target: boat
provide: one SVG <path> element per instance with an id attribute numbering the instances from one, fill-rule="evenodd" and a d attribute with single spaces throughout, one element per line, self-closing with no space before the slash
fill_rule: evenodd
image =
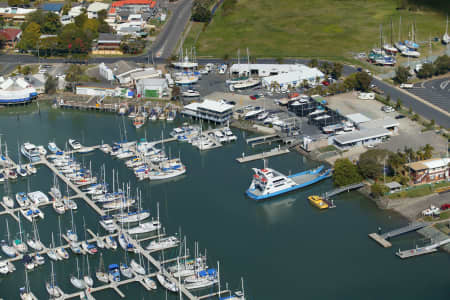
<path id="1" fill-rule="evenodd" d="M 19 176 L 24 177 L 28 175 L 27 171 L 26 170 L 22 165 L 18 165 L 16 168 L 16 172 Z"/>
<path id="2" fill-rule="evenodd" d="M 27 271 L 28 270 L 33 270 L 35 267 L 35 265 L 31 256 L 27 254 L 24 254 L 22 258 L 22 261 Z"/>
<path id="3" fill-rule="evenodd" d="M 247 112 L 244 116 L 245 119 L 250 119 L 256 117 L 260 114 L 264 112 L 264 109 L 259 107 L 256 108 Z"/>
<path id="4" fill-rule="evenodd" d="M 146 122 L 146 118 L 141 114 L 139 114 L 134 118 L 133 123 L 133 124 L 137 130 L 138 129 L 141 128 L 145 123 Z"/>
<path id="5" fill-rule="evenodd" d="M 236 89 L 246 89 L 254 87 L 260 84 L 262 82 L 258 79 L 248 78 L 250 79 L 243 80 L 237 83 L 233 84 L 233 88 Z"/>
<path id="6" fill-rule="evenodd" d="M 146 285 L 149 289 L 156 290 L 157 288 L 156 282 L 152 279 L 148 277 L 144 277 L 143 281 L 144 285 Z"/>
<path id="7" fill-rule="evenodd" d="M 90 258 L 86 257 L 87 263 L 87 269 L 86 273 L 83 277 L 83 281 L 85 282 L 88 287 L 92 287 L 93 285 L 93 279 L 90 275 L 90 270 L 89 259 Z"/>
<path id="8" fill-rule="evenodd" d="M 182 94 L 183 97 L 200 97 L 200 93 L 198 91 L 191 89 L 190 89 L 183 91 Z"/>
<path id="9" fill-rule="evenodd" d="M 14 208 L 14 200 L 9 196 L 7 195 L 2 197 L 2 200 L 5 205 L 6 206 L 11 209 Z"/>
<path id="10" fill-rule="evenodd" d="M 146 273 L 145 268 L 133 259 L 132 259 L 130 263 L 131 270 L 140 275 L 145 275 Z"/>
<path id="11" fill-rule="evenodd" d="M 21 223 L 21 219 L 19 215 L 18 214 L 19 222 L 19 237 L 13 241 L 13 246 L 18 252 L 23 253 L 27 252 L 28 250 L 27 244 L 23 242 L 22 231 Z"/>
<path id="12" fill-rule="evenodd" d="M 168 160 L 164 162 L 160 163 L 159 169 L 152 170 L 148 172 L 148 178 L 151 180 L 160 180 L 167 179 L 175 177 L 182 175 L 186 173 L 186 168 L 179 159 L 175 159 L 171 160 Z"/>
<path id="13" fill-rule="evenodd" d="M 40 161 L 40 153 L 38 149 L 35 145 L 28 142 L 25 143 L 20 146 L 20 150 L 22 154 L 23 155 L 31 161 L 29 162 L 36 162 Z"/>
<path id="14" fill-rule="evenodd" d="M 56 248 L 55 250 L 58 255 L 61 259 L 69 259 L 69 254 L 67 250 L 63 247 L 62 238 L 61 226 L 60 222 L 61 222 L 59 217 L 58 219 L 59 237 L 60 247 Z M 53 234 L 52 237 L 53 239 Z"/>
<path id="15" fill-rule="evenodd" d="M 179 240 L 177 237 L 173 236 L 168 236 L 170 237 L 161 238 L 157 240 L 153 241 L 151 241 L 149 245 L 145 249 L 154 252 L 152 251 L 157 251 L 166 249 L 174 247 L 178 245 L 179 244 Z"/>
<path id="16" fill-rule="evenodd" d="M 71 199 L 70 199 L 66 196 L 64 196 L 62 201 L 63 201 L 66 210 L 77 210 L 78 207 L 75 201 Z"/>
<path id="17" fill-rule="evenodd" d="M 55 261 L 62 260 L 63 258 L 59 256 L 55 248 L 55 246 L 53 232 L 52 233 L 52 241 L 50 247 L 47 252 L 47 256 L 52 260 Z"/>
<path id="18" fill-rule="evenodd" d="M 39 217 L 43 219 L 44 218 L 44 214 L 39 208 L 35 207 L 29 207 L 31 208 L 21 209 L 20 208 L 20 212 L 24 218 L 31 222 L 35 219 Z"/>
<path id="19" fill-rule="evenodd" d="M 31 200 L 34 204 L 38 205 L 45 204 L 49 202 L 49 199 L 47 195 L 40 191 L 34 191 L 36 192 L 31 192 L 27 194 L 29 200 Z"/>
<path id="20" fill-rule="evenodd" d="M 179 61 L 173 62 L 172 64 L 175 68 L 184 69 L 194 69 L 198 67 L 198 63 L 194 61 L 191 61 L 190 60 L 188 54 L 188 49 L 186 49 L 186 55 L 183 55 L 183 50 L 184 49 L 180 48 L 180 52 L 178 56 L 179 56 Z M 194 60 L 194 57 L 195 55 L 191 53 L 192 59 Z"/>
<path id="21" fill-rule="evenodd" d="M 18 253 L 17 249 L 10 244 L 10 236 L 8 220 L 6 219 L 7 238 L 7 241 L 2 240 L 0 243 L 2 251 L 9 257 L 14 257 L 18 255 Z"/>
<path id="22" fill-rule="evenodd" d="M 421 56 L 420 52 L 414 50 L 410 50 L 409 48 L 401 51 L 401 55 L 407 57 L 412 57 L 417 58 Z"/>
<path id="23" fill-rule="evenodd" d="M 324 165 L 317 168 L 287 176 L 273 169 L 267 168 L 259 169 L 253 168 L 254 173 L 252 183 L 245 193 L 252 199 L 257 200 L 261 200 L 273 197 L 305 187 L 331 177 L 332 173 L 332 169 L 324 169 Z"/>
<path id="24" fill-rule="evenodd" d="M 133 273 L 130 267 L 125 263 L 120 263 L 120 271 L 123 276 L 127 278 L 131 278 L 133 277 Z"/>
<path id="25" fill-rule="evenodd" d="M 60 214 L 64 214 L 66 210 L 66 208 L 63 202 L 58 200 L 54 200 L 52 204 L 53 208 L 54 209 L 56 213 Z"/>
<path id="26" fill-rule="evenodd" d="M 8 263 L 5 261 L 0 261 L 0 273 L 1 275 L 5 275 L 9 273 L 10 272 L 9 270 Z"/>
<path id="27" fill-rule="evenodd" d="M 73 139 L 69 139 L 68 142 L 72 149 L 75 150 L 80 150 L 82 147 L 82 145 L 77 141 Z"/>
<path id="28" fill-rule="evenodd" d="M 86 286 L 85 282 L 81 279 L 80 280 L 80 276 L 79 267 L 78 258 L 76 258 L 77 274 L 77 276 L 72 275 L 70 279 L 70 281 L 74 287 L 79 288 L 77 289 L 82 289 L 86 288 Z"/>
<path id="29" fill-rule="evenodd" d="M 98 250 L 94 244 L 91 244 L 85 241 L 82 241 L 81 244 L 81 248 L 87 253 L 92 255 L 98 252 Z"/>
<path id="30" fill-rule="evenodd" d="M 51 262 L 51 273 L 50 282 L 46 282 L 45 286 L 48 293 L 53 299 L 53 297 L 57 298 L 62 296 L 62 292 L 60 288 L 57 286 L 55 276 L 53 265 L 53 262 Z"/>
<path id="31" fill-rule="evenodd" d="M 110 264 L 108 267 L 108 276 L 109 282 L 114 283 L 114 282 L 118 282 L 122 279 L 120 279 L 120 275 L 119 266 L 116 264 Z"/>
<path id="32" fill-rule="evenodd" d="M 96 278 L 100 281 L 104 283 L 108 283 L 108 276 L 105 270 L 102 254 L 101 252 L 100 254 L 99 266 L 96 273 Z"/>
<path id="33" fill-rule="evenodd" d="M 130 244 L 123 233 L 121 235 L 120 233 L 118 237 L 119 243 L 122 249 L 130 252 L 134 252 L 135 251 L 135 247 L 131 242 Z"/>
<path id="34" fill-rule="evenodd" d="M 14 180 L 18 178 L 17 172 L 12 168 L 10 169 L 5 170 L 5 173 L 7 173 L 8 180 Z"/>
<path id="35" fill-rule="evenodd" d="M 320 209 L 325 209 L 329 208 L 329 205 L 324 201 L 322 197 L 315 195 L 310 195 L 312 196 L 308 196 L 308 199 L 311 204 L 316 207 Z"/>
<path id="36" fill-rule="evenodd" d="M 156 220 L 153 220 L 149 222 L 142 223 L 135 227 L 128 230 L 127 231 L 128 233 L 132 235 L 137 234 L 141 234 L 151 232 L 157 230 L 161 228 L 161 226 L 160 222 Z"/>
<path id="37" fill-rule="evenodd" d="M 71 250 L 74 254 L 83 254 L 81 246 L 81 244 L 82 243 L 78 242 L 71 241 L 70 243 L 69 241 L 69 246 Z"/>
<path id="38" fill-rule="evenodd" d="M 30 202 L 27 195 L 23 192 L 18 192 L 15 197 L 17 202 L 20 207 L 26 207 L 30 205 Z"/>
<path id="39" fill-rule="evenodd" d="M 105 240 L 106 246 L 107 248 L 115 250 L 116 248 L 117 250 L 117 243 L 113 236 L 108 236 L 108 238 L 107 236 Z"/>
<path id="40" fill-rule="evenodd" d="M 96 300 L 90 293 L 89 289 L 87 290 L 85 290 L 81 292 L 80 296 L 80 300 Z"/>
<path id="41" fill-rule="evenodd" d="M 106 244 L 105 245 L 105 241 L 103 237 L 97 236 L 96 241 L 97 247 L 102 249 L 105 248 Z"/>
<path id="42" fill-rule="evenodd" d="M 450 35 L 448 33 L 448 15 L 447 13 L 446 26 L 446 30 L 442 38 L 442 43 L 446 45 L 450 43 Z"/>
<path id="43" fill-rule="evenodd" d="M 31 164 L 27 164 L 26 163 L 25 168 L 28 173 L 28 174 L 32 175 L 30 174 L 35 174 L 37 173 L 37 169 Z"/>
<path id="44" fill-rule="evenodd" d="M 107 216 L 103 216 L 99 222 L 102 227 L 107 231 L 111 233 L 119 229 L 117 225 L 114 221 L 114 218 L 111 216 L 105 215 Z"/>
<path id="45" fill-rule="evenodd" d="M 58 153 L 62 153 L 61 149 L 56 145 L 57 144 L 53 142 L 49 142 L 47 146 L 48 150 L 54 154 Z"/>
<path id="46" fill-rule="evenodd" d="M 25 269 L 25 287 L 21 287 L 19 290 L 20 298 L 23 300 L 38 300 L 30 290 L 30 288 L 28 278 L 28 273 Z"/>
<path id="47" fill-rule="evenodd" d="M 177 76 L 175 79 L 175 83 L 178 85 L 191 85 L 197 83 L 199 79 L 197 76 L 184 74 L 180 76 Z"/>
<path id="48" fill-rule="evenodd" d="M 32 223 L 33 231 L 33 238 L 28 238 L 26 242 L 29 247 L 37 251 L 40 251 L 44 249 L 44 246 L 40 240 L 39 233 L 36 225 L 36 221 L 33 219 Z"/>
<path id="49" fill-rule="evenodd" d="M 122 199 L 104 203 L 103 208 L 106 209 L 117 209 L 124 208 L 132 206 L 135 202 L 135 201 L 136 200 L 128 198 L 130 199 L 122 200 Z"/>
<path id="50" fill-rule="evenodd" d="M 121 214 L 114 215 L 114 218 L 120 223 L 127 223 L 138 222 L 147 219 L 150 215 L 149 211 L 147 210 L 140 210 Z"/>
<path id="51" fill-rule="evenodd" d="M 163 287 L 172 292 L 178 292 L 178 288 L 176 282 L 171 281 L 168 277 L 160 273 L 159 272 L 156 276 L 158 281 Z"/>

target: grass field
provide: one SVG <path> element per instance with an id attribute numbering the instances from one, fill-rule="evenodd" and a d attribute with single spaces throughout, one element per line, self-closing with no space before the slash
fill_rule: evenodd
<path id="1" fill-rule="evenodd" d="M 285 0 L 281 1 L 265 0 L 238 0 L 232 12 L 225 15 L 223 9 L 219 8 L 212 21 L 204 32 L 201 24 L 193 26 L 183 45 L 189 47 L 195 45 L 198 55 L 221 57 L 227 56 L 234 57 L 238 48 L 245 54 L 245 48 L 249 48 L 252 56 L 261 57 L 351 57 L 353 53 L 369 50 L 379 42 L 379 26 L 383 23 L 385 37 L 390 40 L 390 20 L 392 16 L 394 23 L 394 38 L 398 37 L 399 16 L 402 16 L 402 38 L 406 40 L 412 21 L 416 21 L 418 41 L 426 41 L 430 37 L 441 37 L 445 28 L 445 13 L 428 10 L 413 12 L 396 9 L 397 0 Z"/>

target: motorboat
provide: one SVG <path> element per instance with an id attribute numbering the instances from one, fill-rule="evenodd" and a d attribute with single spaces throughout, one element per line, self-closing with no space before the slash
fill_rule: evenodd
<path id="1" fill-rule="evenodd" d="M 72 149 L 75 150 L 79 150 L 83 147 L 82 146 L 79 142 L 74 139 L 69 139 L 68 142 Z"/>
<path id="2" fill-rule="evenodd" d="M 117 250 L 117 243 L 113 236 L 108 236 L 107 238 L 106 236 L 105 243 L 107 248 L 115 250 L 116 248 Z"/>
<path id="3" fill-rule="evenodd" d="M 246 193 L 251 199 L 257 200 L 261 200 L 276 196 L 305 187 L 331 177 L 332 173 L 332 169 L 324 169 L 324 165 L 320 167 L 291 175 L 287 176 L 273 169 L 267 168 L 259 169 L 253 168 L 254 174 L 251 184 Z"/>
<path id="4" fill-rule="evenodd" d="M 43 219 L 44 218 L 44 214 L 39 208 L 35 207 L 29 207 L 31 208 L 21 209 L 20 210 L 22 216 L 30 222 L 32 222 L 34 218 L 35 219 L 39 218 Z"/>
<path id="5" fill-rule="evenodd" d="M 28 174 L 36 174 L 37 172 L 36 166 L 35 168 L 32 164 L 27 164 L 26 163 L 25 168 Z"/>
<path id="6" fill-rule="evenodd" d="M 22 144 L 20 150 L 22 154 L 32 162 L 35 162 L 40 161 L 40 155 L 41 155 L 38 149 L 35 145 L 28 142 Z"/>
<path id="7" fill-rule="evenodd" d="M 62 152 L 60 148 L 56 145 L 57 144 L 53 142 L 49 142 L 47 146 L 48 150 L 54 154 L 61 152 Z"/>
<path id="8" fill-rule="evenodd" d="M 157 230 L 161 228 L 161 226 L 160 222 L 156 220 L 153 220 L 149 222 L 141 223 L 137 226 L 128 230 L 127 232 L 132 235 L 137 234 L 141 234 L 151 232 Z"/>
<path id="9" fill-rule="evenodd" d="M 87 253 L 92 255 L 98 252 L 98 251 L 97 247 L 93 244 L 91 244 L 85 241 L 84 241 L 82 242 L 81 243 L 81 248 Z"/>
<path id="10" fill-rule="evenodd" d="M 105 241 L 103 237 L 98 236 L 96 239 L 96 241 L 97 247 L 102 249 L 106 247 Z"/>
<path id="11" fill-rule="evenodd" d="M 67 211 L 68 209 L 73 210 L 77 210 L 78 207 L 75 201 L 71 199 L 70 199 L 67 197 L 63 197 L 63 202 Z"/>
<path id="12" fill-rule="evenodd" d="M 121 280 L 120 276 L 119 265 L 115 264 L 110 264 L 108 267 L 108 276 L 109 282 L 114 283 L 114 282 L 118 282 Z"/>
<path id="13" fill-rule="evenodd" d="M 74 230 L 70 229 L 68 231 L 67 229 L 66 235 L 69 240 L 74 242 L 78 241 L 78 236 L 76 232 Z"/>
<path id="14" fill-rule="evenodd" d="M 30 199 L 34 204 L 38 205 L 45 204 L 49 202 L 49 199 L 47 195 L 40 191 L 36 191 L 27 194 L 29 200 Z"/>
<path id="15" fill-rule="evenodd" d="M 329 206 L 323 199 L 322 197 L 315 195 L 310 195 L 312 196 L 308 196 L 308 199 L 311 204 L 316 207 L 320 209 L 327 209 Z"/>
<path id="16" fill-rule="evenodd" d="M 26 170 L 23 166 L 19 165 L 16 168 L 16 172 L 19 176 L 24 177 L 28 175 L 27 171 Z"/>
<path id="17" fill-rule="evenodd" d="M 41 265 L 45 264 L 45 260 L 44 256 L 43 256 L 38 253 L 36 253 L 35 255 L 34 253 L 34 256 L 32 256 L 33 261 L 37 267 L 37 265 Z"/>
<path id="18" fill-rule="evenodd" d="M 144 277 L 143 282 L 147 287 L 153 290 L 156 290 L 157 288 L 156 282 L 152 279 L 148 277 Z"/>
<path id="19" fill-rule="evenodd" d="M 99 222 L 102 227 L 107 231 L 111 233 L 119 229 L 118 228 L 118 227 L 114 220 L 115 219 L 111 216 L 103 216 Z"/>
<path id="20" fill-rule="evenodd" d="M 79 242 L 70 241 L 69 246 L 71 250 L 74 254 L 82 254 L 83 252 Z"/>
<path id="21" fill-rule="evenodd" d="M 133 273 L 131 269 L 128 265 L 124 263 L 120 263 L 120 271 L 123 276 L 127 278 L 131 278 L 133 277 Z"/>
<path id="22" fill-rule="evenodd" d="M 179 240 L 177 237 L 173 236 L 169 236 L 169 237 L 162 238 L 158 240 L 151 241 L 150 243 L 146 248 L 146 250 L 148 250 L 152 252 L 166 249 L 174 247 L 178 245 L 179 244 Z"/>
<path id="23" fill-rule="evenodd" d="M 14 208 L 14 200 L 10 197 L 7 195 L 2 197 L 3 204 L 4 204 L 9 208 L 11 209 Z"/>
<path id="24" fill-rule="evenodd" d="M 56 248 L 56 250 L 55 250 L 59 257 L 63 259 L 69 259 L 69 255 L 68 251 L 64 248 L 62 247 L 58 247 L 60 248 Z"/>
<path id="25" fill-rule="evenodd" d="M 52 202 L 53 209 L 54 209 L 56 213 L 60 214 L 64 214 L 66 210 L 66 208 L 63 202 L 59 201 L 60 200 L 56 200 Z"/>
<path id="26" fill-rule="evenodd" d="M 182 94 L 183 97 L 199 97 L 200 95 L 201 94 L 197 91 L 192 89 L 189 89 L 182 92 Z"/>
<path id="27" fill-rule="evenodd" d="M 17 202 L 20 207 L 26 207 L 30 205 L 31 204 L 29 198 L 28 200 L 28 196 L 23 192 L 18 192 L 15 197 Z"/>

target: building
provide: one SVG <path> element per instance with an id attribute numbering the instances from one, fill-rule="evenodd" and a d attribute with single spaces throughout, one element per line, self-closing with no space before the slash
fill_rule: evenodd
<path id="1" fill-rule="evenodd" d="M 379 128 L 383 128 L 388 130 L 394 133 L 398 133 L 399 122 L 393 118 L 389 117 L 385 117 L 387 118 L 371 120 L 361 123 L 357 126 L 361 129 Z"/>
<path id="2" fill-rule="evenodd" d="M 263 77 L 279 75 L 284 73 L 297 72 L 305 72 L 305 70 L 319 70 L 315 68 L 310 68 L 305 65 L 301 64 L 234 64 L 230 67 L 229 71 L 231 75 L 240 76 L 244 76 L 255 75 L 253 76 Z"/>
<path id="3" fill-rule="evenodd" d="M 120 13 L 121 11 L 125 11 L 131 13 L 131 14 L 144 13 L 148 13 L 152 15 L 156 14 L 157 9 L 156 8 L 156 1 L 150 0 L 122 0 L 120 1 L 116 1 L 111 4 L 111 8 L 116 8 L 115 13 Z"/>
<path id="4" fill-rule="evenodd" d="M 21 104 L 30 102 L 38 96 L 36 90 L 29 81 L 21 77 L 4 79 L 3 77 L 0 77 L 0 105 Z"/>
<path id="5" fill-rule="evenodd" d="M 264 77 L 261 82 L 262 86 L 267 89 L 280 90 L 288 90 L 289 88 L 300 87 L 303 83 L 307 82 L 308 85 L 314 86 L 318 84 L 323 80 L 324 80 L 325 76 L 320 70 L 306 67 L 307 69 L 300 71 L 294 71 L 271 76 Z"/>
<path id="6" fill-rule="evenodd" d="M 353 124 L 357 126 L 363 123 L 368 122 L 372 120 L 363 114 L 359 113 L 355 113 L 353 114 L 349 114 L 344 117 L 346 117 L 348 121 L 352 122 Z"/>
<path id="7" fill-rule="evenodd" d="M 349 133 L 338 135 L 334 137 L 334 144 L 339 148 L 344 150 L 356 146 L 372 146 L 381 143 L 385 139 L 391 135 L 392 135 L 392 132 L 384 128 L 366 128 L 360 130 Z"/>
<path id="8" fill-rule="evenodd" d="M 99 72 L 100 76 L 109 81 L 115 80 L 119 82 L 120 85 L 124 86 L 128 86 L 132 84 L 131 74 L 137 72 L 144 71 L 144 68 L 138 66 L 135 62 L 129 61 L 125 61 L 121 60 L 111 64 L 105 65 L 107 64 L 101 63 L 99 66 Z"/>
<path id="9" fill-rule="evenodd" d="M 383 184 L 389 189 L 389 194 L 395 193 L 401 191 L 402 187 L 402 185 L 395 181 L 387 183 Z"/>
<path id="10" fill-rule="evenodd" d="M 145 79 L 142 79 L 137 81 L 136 86 L 137 96 L 143 98 L 160 98 L 166 95 L 168 95 L 168 84 L 166 79 L 164 78 L 149 78 Z"/>
<path id="11" fill-rule="evenodd" d="M 37 10 L 34 8 L 29 8 L 11 7 L 7 6 L 9 7 L 0 7 L 0 16 L 3 17 L 4 21 L 7 22 L 12 22 L 10 21 L 17 22 L 24 22 L 27 14 L 34 12 Z"/>
<path id="12" fill-rule="evenodd" d="M 122 37 L 114 34 L 104 33 L 100 33 L 96 44 L 93 48 L 92 50 L 92 54 L 97 55 L 119 55 L 123 54 L 120 48 L 121 40 L 122 42 Z"/>
<path id="13" fill-rule="evenodd" d="M 20 40 L 22 33 L 23 32 L 19 29 L 13 28 L 8 28 L 0 30 L 0 37 L 1 35 L 4 39 L 4 43 L 5 43 L 4 47 L 7 48 L 14 48 L 19 40 Z"/>
<path id="14" fill-rule="evenodd" d="M 92 83 L 83 83 L 79 85 L 76 86 L 76 93 L 77 95 L 100 96 L 110 96 L 112 97 L 121 96 L 124 94 L 126 95 L 126 88 L 124 92 L 123 90 L 110 84 L 106 83 L 101 83 L 96 82 Z"/>
<path id="15" fill-rule="evenodd" d="M 406 164 L 409 170 L 410 176 L 414 184 L 420 184 L 436 182 L 444 180 L 450 180 L 450 167 L 449 169 L 450 158 L 436 158 L 434 159 L 424 160 Z"/>
<path id="16" fill-rule="evenodd" d="M 131 81 L 132 79 L 133 84 L 135 84 L 140 80 L 151 78 L 158 78 L 162 76 L 162 72 L 161 70 L 157 70 L 153 68 L 144 69 L 146 70 L 131 73 L 130 75 Z"/>
<path id="17" fill-rule="evenodd" d="M 223 101 L 215 101 L 206 99 L 201 103 L 194 102 L 185 106 L 181 113 L 181 114 L 218 123 L 223 123 L 228 121 L 231 117 L 233 113 L 233 109 L 234 105 L 227 104 Z"/>
<path id="18" fill-rule="evenodd" d="M 99 18 L 98 17 L 98 13 L 103 10 L 109 11 L 108 10 L 110 5 L 107 3 L 98 2 L 94 2 L 88 6 L 87 10 L 87 14 L 88 18 L 93 19 Z"/>
<path id="19" fill-rule="evenodd" d="M 43 5 L 42 3 L 41 10 L 44 12 L 51 12 L 61 16 L 64 4 L 65 3 L 44 3 Z"/>

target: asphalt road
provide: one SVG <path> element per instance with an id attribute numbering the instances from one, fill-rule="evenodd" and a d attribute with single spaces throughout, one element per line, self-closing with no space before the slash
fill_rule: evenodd
<path id="1" fill-rule="evenodd" d="M 374 79 L 373 83 L 377 85 L 380 89 L 384 91 L 385 95 L 390 95 L 391 101 L 401 100 L 404 106 L 408 108 L 411 107 L 414 112 L 424 117 L 429 120 L 435 120 L 436 124 L 442 126 L 447 129 L 450 128 L 450 117 L 442 112 L 436 110 L 422 102 L 399 90 L 384 82 L 377 79 Z"/>
<path id="2" fill-rule="evenodd" d="M 450 113 L 450 77 L 446 77 L 415 84 L 414 88 L 407 90 L 410 92 L 424 99 Z"/>

